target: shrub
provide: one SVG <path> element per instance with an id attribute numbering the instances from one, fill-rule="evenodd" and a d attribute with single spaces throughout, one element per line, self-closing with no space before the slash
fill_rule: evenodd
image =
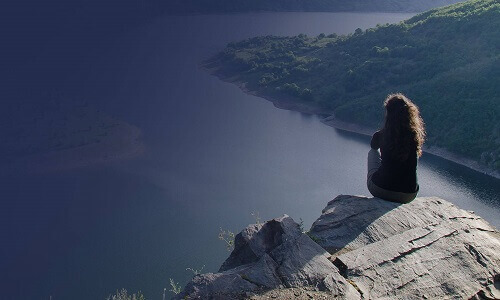
<path id="1" fill-rule="evenodd" d="M 127 290 L 123 288 L 124 289 L 118 290 L 116 292 L 116 294 L 108 296 L 107 300 L 145 300 L 145 298 L 143 294 L 139 291 L 137 294 L 133 294 L 129 295 Z"/>

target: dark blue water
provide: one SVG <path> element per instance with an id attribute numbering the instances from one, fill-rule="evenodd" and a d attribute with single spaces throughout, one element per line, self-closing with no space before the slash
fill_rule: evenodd
<path id="1" fill-rule="evenodd" d="M 92 26 L 80 28 L 74 36 L 69 32 L 48 35 L 47 39 L 33 38 L 29 60 L 13 68 L 10 88 L 1 90 L 4 95 L 35 98 L 42 92 L 55 91 L 70 99 L 85 99 L 92 105 L 141 128 L 147 149 L 141 157 L 105 165 L 40 175 L 17 175 L 0 179 L 0 270 L 1 299 L 104 299 L 115 290 L 123 287 L 133 292 L 142 290 L 148 299 L 160 299 L 171 277 L 184 286 L 191 274 L 187 267 L 215 272 L 228 254 L 223 243 L 216 238 L 221 228 L 237 232 L 255 220 L 251 213 L 258 213 L 262 221 L 287 213 L 298 221 L 303 218 L 306 228 L 316 219 L 327 202 L 339 194 L 369 195 L 365 185 L 366 155 L 369 149 L 368 138 L 335 130 L 322 124 L 316 117 L 278 109 L 268 101 L 245 94 L 232 84 L 225 83 L 197 68 L 198 62 L 221 49 L 230 41 L 263 34 L 290 35 L 294 34 L 345 33 L 387 22 L 395 22 L 407 18 L 407 14 L 264 13 L 202 16 L 166 17 L 126 26 Z M 422 196 L 438 196 L 451 201 L 465 209 L 473 210 L 496 226 L 500 225 L 500 188 L 496 180 L 450 162 L 425 154 L 418 165 Z"/>

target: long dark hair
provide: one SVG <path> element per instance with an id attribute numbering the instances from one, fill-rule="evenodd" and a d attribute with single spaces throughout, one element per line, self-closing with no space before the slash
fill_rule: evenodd
<path id="1" fill-rule="evenodd" d="M 425 132 L 424 123 L 420 115 L 418 107 L 409 99 L 401 93 L 387 95 L 384 105 L 386 111 L 383 132 L 383 138 L 382 142 L 386 148 L 390 150 L 393 158 L 399 161 L 406 161 L 410 155 L 414 155 L 414 150 L 419 158 L 422 154 L 422 146 L 424 142 L 426 133 Z"/>

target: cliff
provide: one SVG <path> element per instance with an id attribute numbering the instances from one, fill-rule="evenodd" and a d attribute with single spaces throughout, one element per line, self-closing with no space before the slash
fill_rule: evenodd
<path id="1" fill-rule="evenodd" d="M 398 204 L 374 198 L 342 195 L 330 201 L 307 233 L 302 232 L 300 226 L 290 217 L 286 215 L 260 224 L 249 225 L 235 237 L 235 248 L 216 273 L 196 275 L 175 299 L 431 299 L 451 298 L 456 299 L 500 299 L 500 233 L 474 212 L 465 211 L 442 199 L 434 197 L 418 198 L 407 204 Z"/>

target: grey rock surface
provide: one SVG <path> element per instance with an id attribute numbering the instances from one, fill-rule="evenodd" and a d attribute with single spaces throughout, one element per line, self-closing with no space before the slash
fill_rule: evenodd
<path id="1" fill-rule="evenodd" d="M 195 276 L 176 299 L 264 299 L 269 296 L 279 299 L 303 299 L 312 295 L 324 299 L 500 299 L 500 233 L 480 217 L 471 212 L 464 211 L 447 201 L 434 197 L 418 198 L 407 204 L 394 203 L 375 198 L 341 195 L 328 203 L 322 214 L 313 224 L 307 235 L 302 232 L 299 225 L 286 215 L 261 224 L 250 225 L 235 237 L 235 248 L 218 272 Z"/>
<path id="2" fill-rule="evenodd" d="M 407 204 L 402 204 L 391 202 L 376 198 L 369 198 L 361 196 L 340 195 L 328 203 L 322 214 L 313 224 L 309 233 L 320 245 L 331 253 L 352 251 L 360 247 L 389 237 L 413 228 L 423 227 L 432 224 L 441 223 L 445 221 L 455 220 L 465 223 L 476 223 L 491 228 L 481 217 L 461 209 L 449 202 L 436 197 L 420 197 Z"/>
<path id="3" fill-rule="evenodd" d="M 290 240 L 294 240 L 303 234 L 300 229 L 300 226 L 289 217 L 285 215 L 285 216 L 271 220 L 263 224 L 253 224 L 248 226 L 235 236 L 235 246 L 233 251 L 220 268 L 219 272 L 227 270 L 243 264 L 245 264 L 257 261 L 263 254 L 271 251 L 285 241 Z M 320 251 L 324 251 L 322 248 Z"/>
<path id="4" fill-rule="evenodd" d="M 175 298 L 184 300 L 186 296 L 190 299 L 237 299 L 244 298 L 247 292 L 257 292 L 269 289 L 277 288 L 282 284 L 276 271 L 277 265 L 266 253 L 257 262 L 236 267 L 227 271 L 216 273 L 209 273 L 197 275 L 190 281 L 182 292 Z"/>
<path id="5" fill-rule="evenodd" d="M 444 200 L 434 197 L 418 198 L 407 204 L 398 204 L 372 198 L 349 196 L 339 196 L 328 204 L 322 215 L 313 225 L 310 233 L 318 243 L 333 253 L 331 258 L 343 276 L 355 285 L 365 299 L 441 299 L 445 298 L 462 299 L 478 298 L 499 299 L 500 249 L 500 233 L 481 218 L 473 213 L 465 211 Z"/>
<path id="6" fill-rule="evenodd" d="M 344 277 L 337 272 L 333 272 L 327 275 L 323 281 L 323 290 L 331 291 L 331 294 L 336 296 L 341 295 L 346 299 L 361 299 L 361 295 L 352 284 L 346 281 Z"/>
<path id="7" fill-rule="evenodd" d="M 329 259 L 329 253 L 302 232 L 299 225 L 289 216 L 285 215 L 262 224 L 254 224 L 247 227 L 235 237 L 235 247 L 229 257 L 222 265 L 218 273 L 210 273 L 195 276 L 182 293 L 175 298 L 182 299 L 186 296 L 190 299 L 236 299 L 245 298 L 248 293 L 257 293 L 276 288 L 287 288 L 309 286 L 313 286 L 331 293 L 338 293 L 339 299 L 360 299 L 359 293 L 354 289 L 349 289 L 350 284 L 338 273 L 338 269 Z"/>

